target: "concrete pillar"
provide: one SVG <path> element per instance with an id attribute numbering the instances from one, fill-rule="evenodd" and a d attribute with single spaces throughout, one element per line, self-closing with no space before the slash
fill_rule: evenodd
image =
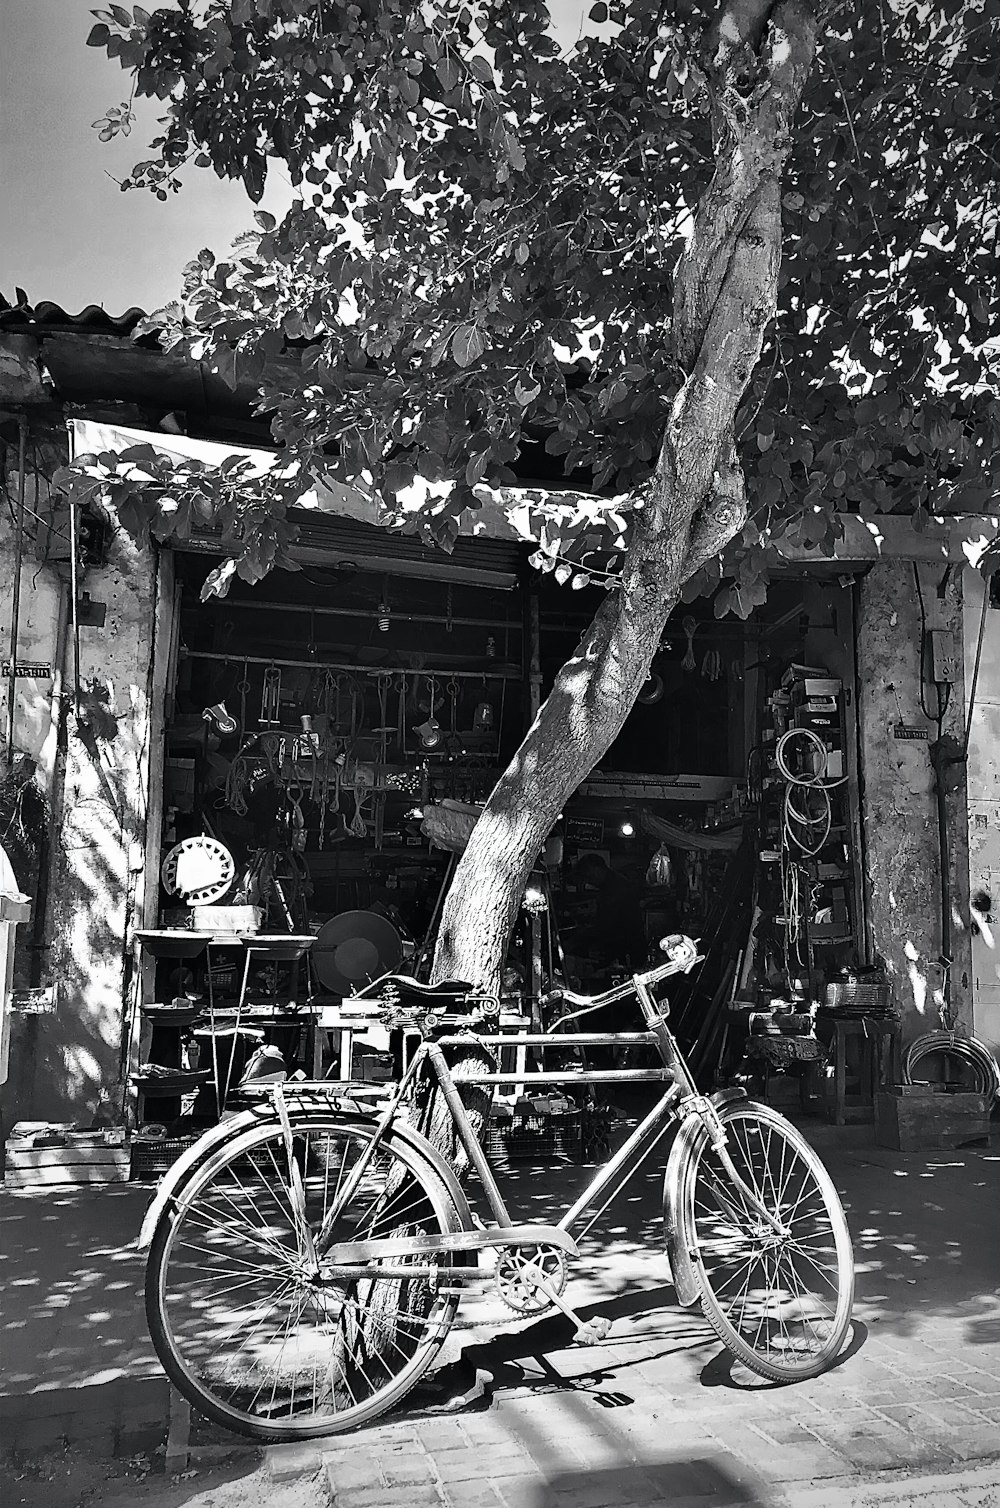
<path id="1" fill-rule="evenodd" d="M 973 903 L 989 898 L 984 929 L 972 928 L 973 1027 L 975 1035 L 996 1051 L 1000 1049 L 1000 610 L 987 607 L 983 615 L 986 582 L 979 572 L 969 568 L 964 574 L 966 707 L 970 699 L 981 628 L 982 640 L 970 731 L 967 772 L 968 794 L 969 884 Z"/>
<path id="2" fill-rule="evenodd" d="M 45 895 L 44 930 L 35 932 L 34 984 L 57 987 L 54 1011 L 13 1017 L 10 1074 L 2 1108 L 5 1126 L 20 1118 L 87 1121 L 101 1099 L 120 1104 L 127 1087 L 128 1015 L 133 994 L 131 932 L 141 921 L 146 886 L 145 859 L 151 754 L 151 700 L 158 575 L 153 552 L 138 549 L 121 530 L 112 530 L 105 564 L 88 569 L 80 585 L 106 609 L 105 626 L 80 628 L 79 714 L 75 715 L 73 631 L 60 632 L 69 615 L 65 564 L 41 563 L 31 540 L 23 567 L 18 659 L 53 663 L 55 680 L 17 681 L 14 746 L 37 761 L 34 787 L 48 808 L 48 865 L 28 877 L 36 894 Z M 13 540 L 6 505 L 0 517 L 0 581 L 13 580 Z M 32 506 L 47 512 L 47 489 L 31 474 L 28 493 Z M 0 635 L 4 656 L 10 653 L 9 609 L 4 609 Z M 18 477 L 7 472 L 7 492 L 16 502 Z M 48 472 L 50 457 L 35 451 L 32 460 Z M 5 710 L 6 682 L 0 690 L 0 711 Z M 67 528 L 65 507 L 59 509 L 61 529 Z"/>
<path id="3" fill-rule="evenodd" d="M 919 566 L 919 592 L 911 561 L 889 560 L 875 564 L 859 584 L 858 699 L 866 883 L 872 951 L 885 962 L 902 1020 L 904 1042 L 939 1026 L 946 974 L 942 966 L 941 875 L 935 779 L 929 748 L 938 735 L 938 701 L 927 653 L 924 678 L 921 668 L 924 631 L 949 630 L 955 639 L 957 680 L 947 697 L 941 725 L 945 735 L 963 736 L 962 609 L 961 570 L 946 563 Z M 951 944 L 950 998 L 957 1020 L 970 1025 L 972 1008 L 970 940 L 963 918 L 968 915 L 968 853 L 964 772 L 957 766 L 957 788 L 947 799 Z M 904 730 L 924 736 L 902 737 Z"/>

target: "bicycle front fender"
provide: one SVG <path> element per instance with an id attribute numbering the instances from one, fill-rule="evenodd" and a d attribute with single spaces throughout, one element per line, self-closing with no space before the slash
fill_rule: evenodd
<path id="1" fill-rule="evenodd" d="M 679 1305 L 690 1308 L 701 1296 L 693 1260 L 680 1238 L 679 1219 L 679 1201 L 682 1184 L 682 1173 L 699 1137 L 704 1135 L 704 1127 L 693 1115 L 680 1129 L 674 1140 L 664 1176 L 663 1199 L 663 1218 L 666 1249 Z M 716 1091 L 709 1097 L 714 1106 L 719 1109 L 727 1105 L 747 1098 L 746 1091 L 740 1088 Z"/>
<path id="2" fill-rule="evenodd" d="M 163 1177 L 145 1214 L 136 1243 L 136 1250 L 148 1250 L 158 1223 L 192 1173 L 213 1153 L 239 1134 L 264 1120 L 276 1120 L 277 1115 L 272 1102 L 268 1100 L 262 1104 L 233 1116 L 210 1128 L 179 1157 Z M 473 1223 L 468 1199 L 453 1168 L 420 1132 L 402 1120 L 393 1124 L 391 1134 L 405 1142 L 410 1150 L 422 1158 L 444 1186 L 457 1211 L 461 1229 L 472 1229 Z M 323 1112 L 371 1125 L 371 1120 L 358 1112 L 334 1107 Z"/>

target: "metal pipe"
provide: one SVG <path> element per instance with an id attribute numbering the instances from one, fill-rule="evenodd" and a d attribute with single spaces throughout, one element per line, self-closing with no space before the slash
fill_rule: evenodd
<path id="1" fill-rule="evenodd" d="M 282 612 L 348 618 L 358 618 L 370 621 L 379 616 L 376 609 L 324 607 L 275 602 L 237 601 L 227 605 L 233 609 L 244 609 L 254 612 L 261 611 Z M 504 629 L 513 628 L 521 633 L 521 627 L 515 620 L 452 617 L 442 614 L 428 614 L 401 612 L 390 608 L 391 622 L 407 622 L 445 625 L 450 622 L 454 626 Z"/>
<path id="2" fill-rule="evenodd" d="M 434 1069 L 438 1087 L 443 1095 L 451 1115 L 454 1127 L 480 1180 L 495 1217 L 501 1226 L 511 1226 L 511 1218 L 494 1179 L 489 1164 L 469 1122 L 466 1108 L 456 1084 L 451 1075 L 441 1047 L 429 1042 L 425 1047 L 425 1052 Z M 463 1082 L 472 1082 L 463 1076 Z"/>
<path id="3" fill-rule="evenodd" d="M 569 1232 L 590 1206 L 610 1187 L 614 1187 L 613 1200 L 635 1169 L 630 1166 L 640 1147 L 649 1139 L 650 1149 L 676 1118 L 676 1108 L 681 1096 L 681 1089 L 676 1086 L 662 1097 L 612 1157 L 599 1171 L 596 1177 L 558 1221 L 558 1227 Z M 625 1176 L 621 1182 L 617 1182 L 619 1176 L 624 1170 Z"/>
<path id="4" fill-rule="evenodd" d="M 73 636 L 74 679 L 73 692 L 75 717 L 78 724 L 80 716 L 80 641 L 78 607 L 78 537 L 77 533 L 78 505 L 71 500 L 69 504 L 70 533 L 71 603 L 71 617 Z"/>
<path id="5" fill-rule="evenodd" d="M 968 754 L 983 647 L 987 612 L 989 607 L 990 593 L 990 582 L 988 578 L 983 580 L 983 601 L 972 680 L 968 699 L 966 723 L 963 742 L 963 748 L 966 755 Z"/>
<path id="6" fill-rule="evenodd" d="M 505 671 L 493 668 L 470 671 L 447 668 L 443 669 L 402 667 L 374 667 L 319 660 L 305 660 L 231 654 L 193 650 L 183 647 L 179 651 L 179 657 L 240 665 L 261 665 L 267 667 L 341 671 L 376 678 L 381 675 L 393 677 L 399 675 L 443 681 L 448 679 L 503 680 L 518 680 L 520 675 L 515 671 Z"/>
<path id="7" fill-rule="evenodd" d="M 18 511 L 15 540 L 14 590 L 11 623 L 10 664 L 6 724 L 6 750 L 9 764 L 13 763 L 14 745 L 15 705 L 17 674 L 17 654 L 19 626 L 26 479 L 27 420 L 23 414 L 19 416 L 19 468 Z"/>

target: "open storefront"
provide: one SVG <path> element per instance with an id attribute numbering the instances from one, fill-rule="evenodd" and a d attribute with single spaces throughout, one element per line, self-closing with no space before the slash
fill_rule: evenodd
<path id="1" fill-rule="evenodd" d="M 352 521 L 325 520 L 323 546 L 296 573 L 276 573 L 257 589 L 236 585 L 224 601 L 200 602 L 205 555 L 176 555 L 174 628 L 166 673 L 159 903 L 135 1025 L 139 1126 L 175 1142 L 215 1115 L 241 1085 L 275 1072 L 379 1081 L 393 1073 L 388 1041 L 343 1032 L 339 1006 L 392 969 L 428 978 L 442 898 L 472 822 L 594 609 L 588 592 L 571 594 L 525 570 L 518 547 L 495 541 L 463 542 L 450 558 Z M 595 993 L 654 956 L 659 937 L 680 930 L 700 939 L 705 961 L 676 996 L 676 1021 L 706 1083 L 749 1075 L 771 1096 L 780 1077 L 802 1086 L 824 1054 L 813 1006 L 865 958 L 854 718 L 852 586 L 842 581 L 802 578 L 776 583 L 766 610 L 749 622 L 714 619 L 709 602 L 676 610 L 640 699 L 607 756 L 568 803 L 530 883 L 502 976 L 508 1019 L 545 1024 L 544 994 L 557 982 Z"/>

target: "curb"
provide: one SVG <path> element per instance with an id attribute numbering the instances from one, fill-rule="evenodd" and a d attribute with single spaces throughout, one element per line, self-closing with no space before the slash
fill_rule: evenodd
<path id="1" fill-rule="evenodd" d="M 876 1474 L 865 1478 L 828 1477 L 819 1485 L 814 1482 L 789 1483 L 783 1490 L 788 1508 L 856 1508 L 867 1508 L 876 1504 L 910 1503 L 924 1495 L 930 1500 L 927 1508 L 936 1508 L 945 1501 L 941 1496 L 943 1486 L 951 1493 L 994 1491 L 997 1498 L 985 1500 L 981 1508 L 994 1501 L 1000 1506 L 1000 1447 L 998 1452 L 974 1467 L 945 1468 L 934 1474 L 900 1476 L 897 1472 Z"/>
<path id="2" fill-rule="evenodd" d="M 85 1384 L 71 1388 L 41 1389 L 26 1394 L 0 1395 L 0 1456 L 48 1450 L 66 1445 L 86 1445 L 88 1452 L 103 1458 L 157 1448 L 166 1438 L 169 1422 L 169 1385 L 165 1376 L 142 1378 L 120 1376 L 109 1382 Z"/>

